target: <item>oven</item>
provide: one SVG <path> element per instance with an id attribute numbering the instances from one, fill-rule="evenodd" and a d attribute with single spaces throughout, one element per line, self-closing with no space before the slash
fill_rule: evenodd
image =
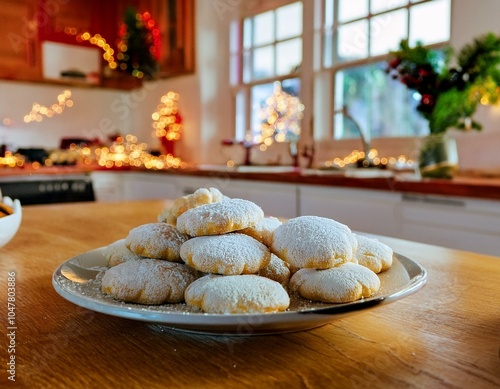
<path id="1" fill-rule="evenodd" d="M 18 176 L 0 177 L 0 189 L 4 196 L 19 199 L 22 205 L 61 203 L 76 202 L 95 201 L 94 191 L 90 175 L 86 174 L 64 175 L 41 175 L 36 174 L 28 176 Z"/>

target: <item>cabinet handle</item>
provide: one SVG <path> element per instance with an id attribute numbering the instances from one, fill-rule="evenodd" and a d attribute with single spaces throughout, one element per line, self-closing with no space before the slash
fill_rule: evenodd
<path id="1" fill-rule="evenodd" d="M 456 199 L 451 199 L 435 197 L 425 196 L 406 194 L 402 194 L 402 201 L 408 202 L 419 203 L 433 204 L 449 206 L 465 207 L 465 201 Z"/>

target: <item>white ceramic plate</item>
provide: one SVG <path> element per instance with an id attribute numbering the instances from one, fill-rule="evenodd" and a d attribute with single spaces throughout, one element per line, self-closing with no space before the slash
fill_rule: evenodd
<path id="1" fill-rule="evenodd" d="M 422 266 L 408 258 L 394 253 L 393 266 L 387 271 L 380 274 L 381 287 L 377 295 L 354 302 L 342 304 L 330 304 L 314 302 L 302 299 L 292 298 L 290 308 L 286 312 L 263 314 L 207 314 L 196 311 L 183 304 L 166 304 L 158 306 L 151 306 L 120 302 L 100 292 L 100 279 L 106 267 L 106 261 L 104 257 L 104 247 L 75 256 L 61 264 L 53 274 L 53 286 L 62 297 L 79 306 L 104 314 L 142 321 L 168 328 L 191 332 L 207 334 L 248 336 L 298 331 L 318 327 L 350 314 L 359 313 L 371 308 L 396 301 L 415 292 L 425 285 L 428 273 Z"/>

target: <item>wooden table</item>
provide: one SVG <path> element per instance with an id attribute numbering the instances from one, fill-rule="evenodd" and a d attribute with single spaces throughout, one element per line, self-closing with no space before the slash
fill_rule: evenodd
<path id="1" fill-rule="evenodd" d="M 51 283 L 52 274 L 59 264 L 73 256 L 104 245 L 123 237 L 135 226 L 153 221 L 167 202 L 145 201 L 110 204 L 102 203 L 83 203 L 24 207 L 23 222 L 18 234 L 8 245 L 0 249 L 0 275 L 2 314 L 2 335 L 0 383 L 2 387 L 59 388 L 314 388 L 405 388 L 487 388 L 500 387 L 500 258 L 492 257 L 388 238 L 379 237 L 396 251 L 422 264 L 429 272 L 429 283 L 420 291 L 399 301 L 341 319 L 312 330 L 278 335 L 239 337 L 196 335 L 170 330 L 159 332 L 146 323 L 100 314 L 74 305 L 57 294 Z M 15 330 L 9 330 L 7 303 L 9 275 L 12 271 L 15 287 Z M 8 380 L 9 347 L 13 343 L 15 351 L 15 383 Z"/>

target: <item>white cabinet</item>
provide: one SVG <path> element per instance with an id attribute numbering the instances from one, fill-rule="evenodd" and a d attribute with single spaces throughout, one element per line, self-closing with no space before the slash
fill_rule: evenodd
<path id="1" fill-rule="evenodd" d="M 91 173 L 97 201 L 110 201 L 152 199 L 174 199 L 193 192 L 200 187 L 215 187 L 228 197 L 248 199 L 261 206 L 267 215 L 285 218 L 291 218 L 301 215 L 315 215 L 331 218 L 347 225 L 354 231 L 383 235 L 452 248 L 500 256 L 500 201 L 428 195 L 417 195 L 386 191 L 307 185 L 300 185 L 236 179 L 224 175 L 202 176 L 194 176 L 148 172 L 118 172 L 105 171 Z"/>
<path id="2" fill-rule="evenodd" d="M 260 206 L 267 215 L 285 218 L 291 218 L 298 215 L 297 208 L 298 201 L 297 192 L 297 186 L 292 184 L 268 183 L 259 181 L 241 180 L 233 179 L 223 175 L 205 176 L 186 176 L 174 174 L 166 174 L 151 172 L 92 172 L 92 178 L 97 201 L 109 201 L 155 199 L 174 199 L 181 196 L 192 193 L 197 189 L 203 187 L 214 187 L 218 189 L 225 195 L 232 198 L 243 198 L 254 202 Z"/>
<path id="3" fill-rule="evenodd" d="M 247 199 L 259 205 L 263 210 L 265 214 L 272 216 L 286 218 L 292 218 L 298 216 L 297 206 L 298 202 L 297 191 L 297 186 L 292 184 L 270 183 L 254 181 L 238 180 L 231 180 L 231 184 L 220 191 L 230 197 Z"/>
<path id="4" fill-rule="evenodd" d="M 352 230 L 394 237 L 461 250 L 477 252 L 496 256 L 500 256 L 500 201 L 428 195 L 418 195 L 372 190 L 309 186 L 301 185 L 300 190 L 299 213 L 303 215 L 310 214 L 332 218 L 349 226 Z"/>
<path id="5" fill-rule="evenodd" d="M 106 171 L 95 171 L 90 174 L 92 181 L 94 193 L 96 201 L 102 202 L 106 202 L 119 201 L 124 199 L 123 184 L 123 174 L 118 172 Z"/>
<path id="6" fill-rule="evenodd" d="M 349 226 L 352 230 L 390 236 L 394 236 L 397 232 L 397 228 L 394 222 L 395 205 L 400 201 L 400 194 L 383 191 L 306 185 L 301 185 L 299 189 L 300 196 L 299 207 L 299 215 L 313 215 L 326 217 L 334 219 Z"/>
<path id="7" fill-rule="evenodd" d="M 496 201 L 454 197 L 446 197 L 426 195 L 408 195 L 402 194 L 401 201 L 395 211 L 395 223 L 398 227 L 396 237 L 457 249 L 482 253 L 496 256 L 500 256 L 500 202 Z"/>
<path id="8" fill-rule="evenodd" d="M 157 173 L 128 173 L 123 174 L 123 181 L 122 185 L 123 193 L 123 200 L 163 199 L 174 199 L 179 196 L 179 182 L 178 177 L 172 175 Z"/>
<path id="9" fill-rule="evenodd" d="M 181 177 L 180 184 L 182 188 L 182 194 L 188 194 L 201 187 L 214 187 L 218 189 L 225 195 L 232 198 L 240 198 L 252 201 L 260 206 L 267 215 L 285 218 L 290 218 L 298 216 L 297 207 L 298 201 L 297 190 L 297 186 L 293 184 L 272 183 L 257 181 L 234 179 L 223 175 L 215 176 L 207 177 Z"/>

